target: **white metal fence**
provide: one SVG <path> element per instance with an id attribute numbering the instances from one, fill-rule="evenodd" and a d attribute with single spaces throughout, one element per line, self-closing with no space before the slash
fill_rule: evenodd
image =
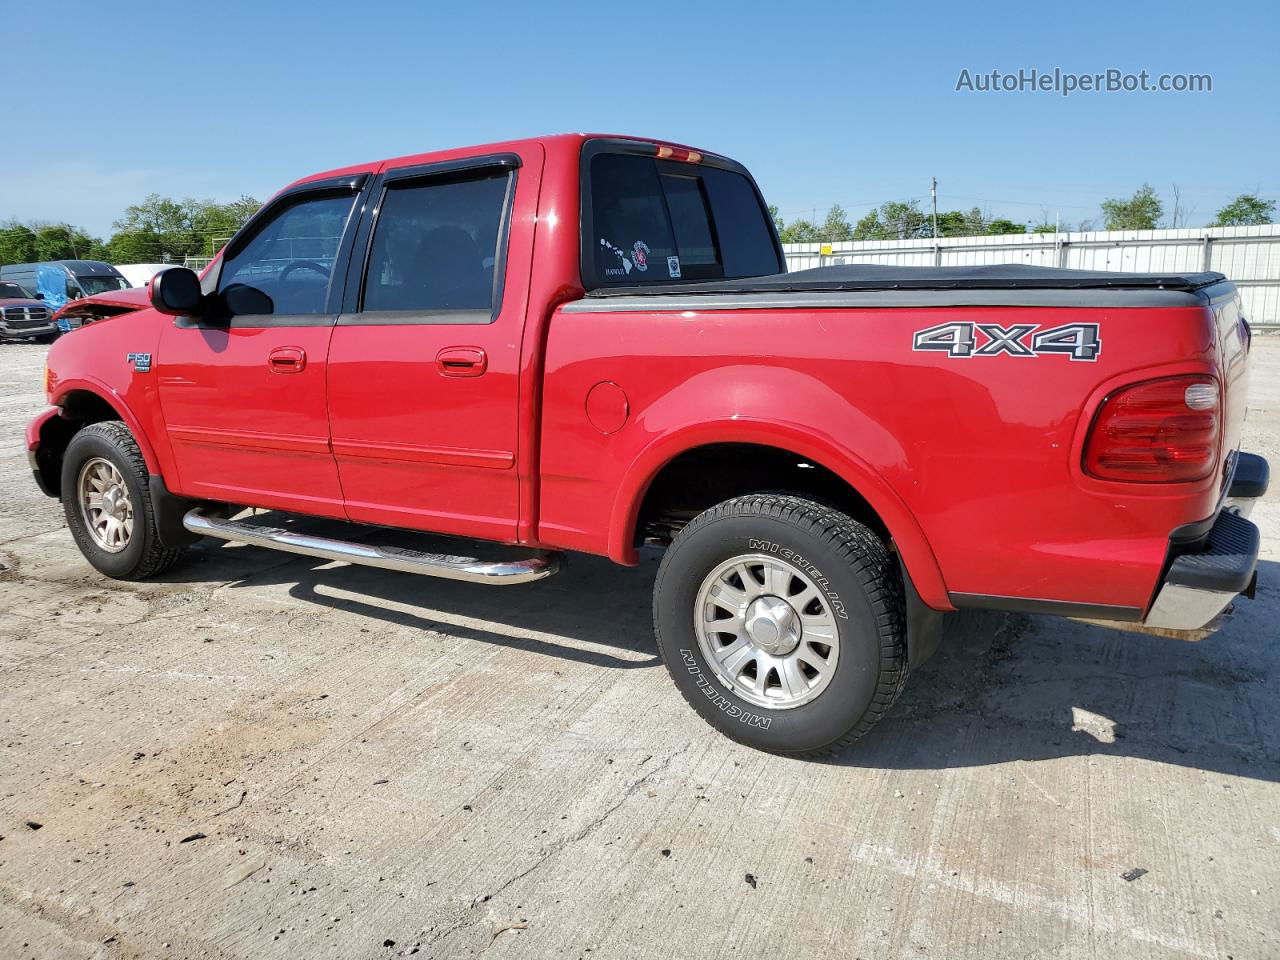
<path id="1" fill-rule="evenodd" d="M 1180 272 L 1209 270 L 1223 273 L 1240 287 L 1246 317 L 1256 327 L 1280 328 L 1280 224 L 1262 226 L 1012 235 L 902 240 L 845 242 L 832 244 L 805 243 L 784 245 L 789 270 L 848 263 L 874 263 L 916 266 L 950 266 L 1014 263 L 1082 269 L 1142 272 Z"/>

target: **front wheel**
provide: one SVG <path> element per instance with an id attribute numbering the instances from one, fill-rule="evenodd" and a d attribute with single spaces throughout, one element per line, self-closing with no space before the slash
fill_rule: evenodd
<path id="1" fill-rule="evenodd" d="M 73 436 L 64 455 L 61 478 L 62 499 L 67 523 L 82 554 L 97 570 L 115 579 L 138 580 L 166 571 L 179 559 L 183 550 L 164 547 L 160 539 L 149 488 L 149 476 L 143 456 L 127 426 L 117 420 L 88 425 Z"/>
<path id="2" fill-rule="evenodd" d="M 835 753 L 865 734 L 893 705 L 906 682 L 907 658 L 903 590 L 898 568 L 884 542 L 866 526 L 830 507 L 788 494 L 756 494 L 731 499 L 700 514 L 679 533 L 664 557 L 655 583 L 654 614 L 658 648 L 679 690 L 701 716 L 731 738 L 760 749 L 799 757 Z"/>

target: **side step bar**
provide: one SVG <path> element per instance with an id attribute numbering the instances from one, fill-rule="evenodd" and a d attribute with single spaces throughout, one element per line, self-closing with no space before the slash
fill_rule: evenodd
<path id="1" fill-rule="evenodd" d="M 422 552 L 393 546 L 374 546 L 307 535 L 287 530 L 210 517 L 197 508 L 186 512 L 182 524 L 191 533 L 334 561 L 338 561 L 453 580 L 493 585 L 519 584 L 543 579 L 559 572 L 560 554 L 545 553 L 522 560 L 488 562 L 472 558 Z"/>

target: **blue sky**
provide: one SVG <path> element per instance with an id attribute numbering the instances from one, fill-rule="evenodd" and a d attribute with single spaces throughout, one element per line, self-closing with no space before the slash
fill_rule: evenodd
<path id="1" fill-rule="evenodd" d="M 124 207 L 148 193 L 229 199 L 246 192 L 261 199 L 300 175 L 352 162 L 532 134 L 584 130 L 642 134 L 701 145 L 745 162 L 788 220 L 840 201 L 855 219 L 880 200 L 914 198 L 927 203 L 929 177 L 939 177 L 940 209 L 980 206 L 1017 221 L 1097 217 L 1097 202 L 1149 182 L 1167 199 L 1177 183 L 1197 225 L 1239 191 L 1280 199 L 1280 3 L 1091 3 L 761 3 L 601 2 L 589 3 L 276 2 L 191 4 L 62 2 L 53 8 L 27 0 L 3 13 L 7 149 L 0 151 L 0 218 L 66 220 L 105 235 Z M 1213 93 L 987 94 L 954 92 L 960 70 L 1015 72 L 1022 67 L 1083 73 L 1106 70 L 1212 74 Z"/>

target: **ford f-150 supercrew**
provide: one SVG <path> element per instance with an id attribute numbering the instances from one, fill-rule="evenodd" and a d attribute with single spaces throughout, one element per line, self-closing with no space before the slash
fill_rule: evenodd
<path id="1" fill-rule="evenodd" d="M 26 440 L 38 484 L 63 502 L 67 524 L 89 563 L 108 576 L 130 580 L 160 574 L 201 536 L 484 584 L 522 584 L 554 574 L 564 551 L 583 551 L 633 566 L 643 545 L 665 548 L 653 591 L 656 643 L 676 685 L 696 711 L 731 738 L 793 756 L 834 751 L 862 735 L 893 705 L 910 670 L 932 650 L 945 612 L 971 606 L 1092 617 L 1173 629 L 1202 628 L 1253 587 L 1260 539 L 1246 513 L 1268 484 L 1267 462 L 1239 450 L 1250 336 L 1235 288 L 1219 274 L 1118 274 L 1017 266 L 915 268 L 839 266 L 789 273 L 761 192 L 742 165 L 707 151 L 636 138 L 566 135 L 413 156 L 321 173 L 288 186 L 251 219 L 200 277 L 176 267 L 151 280 L 148 306 L 101 319 L 62 338 L 49 352 L 45 385 L 52 408 L 30 424 Z M 425 531 L 499 543 L 487 560 L 379 545 L 376 527 Z M 249 507 L 361 525 L 331 539 L 237 515 Z"/>

